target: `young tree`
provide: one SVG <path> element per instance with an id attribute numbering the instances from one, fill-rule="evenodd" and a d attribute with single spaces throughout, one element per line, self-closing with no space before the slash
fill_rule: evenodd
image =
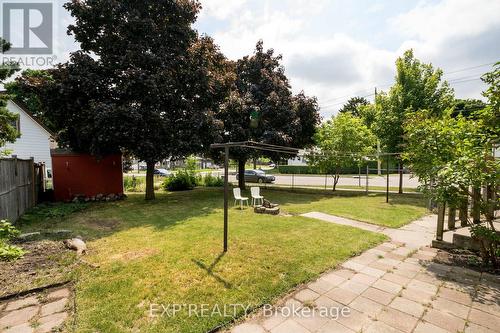
<path id="1" fill-rule="evenodd" d="M 430 116 L 441 117 L 444 111 L 452 106 L 454 101 L 453 92 L 446 81 L 442 81 L 442 71 L 434 68 L 431 64 L 425 64 L 415 58 L 412 50 L 408 50 L 396 62 L 396 70 L 395 83 L 390 89 L 388 93 L 382 93 L 377 96 L 377 117 L 374 128 L 375 133 L 388 153 L 401 153 L 405 147 L 404 124 L 407 116 L 420 110 L 426 110 Z M 402 193 L 402 172 L 403 164 L 400 158 L 399 168 L 400 173 L 399 193 Z"/>
<path id="2" fill-rule="evenodd" d="M 374 152 L 373 148 L 376 143 L 376 138 L 368 128 L 361 120 L 349 113 L 341 113 L 320 126 L 315 137 L 315 142 L 319 151 L 310 154 L 309 159 L 311 165 L 315 166 L 327 174 L 332 174 L 334 178 L 333 190 L 334 192 L 340 177 L 340 172 L 343 167 L 347 167 L 356 163 L 361 164 L 364 156 Z"/>
<path id="3" fill-rule="evenodd" d="M 362 97 L 354 97 L 349 99 L 345 105 L 339 110 L 339 113 L 344 113 L 349 112 L 353 115 L 359 117 L 361 116 L 360 108 L 369 104 L 369 102 L 366 98 Z"/>
<path id="4" fill-rule="evenodd" d="M 500 239 L 496 233 L 493 221 L 494 216 L 493 212 L 498 208 L 497 192 L 500 185 L 500 161 L 492 155 L 493 145 L 498 142 L 500 131 L 499 93 L 500 81 L 500 64 L 497 64 L 493 71 L 483 76 L 483 82 L 490 84 L 484 95 L 490 101 L 488 106 L 474 112 L 468 119 L 460 114 L 454 117 L 450 114 L 439 118 L 430 116 L 424 112 L 410 116 L 405 124 L 407 144 L 404 158 L 423 184 L 421 188 L 432 198 L 438 202 L 449 204 L 453 208 L 466 206 L 470 197 L 472 201 L 474 224 L 470 223 L 472 235 L 480 241 L 483 260 L 498 266 L 498 249 L 500 249 Z M 486 218 L 488 225 L 477 225 L 481 212 Z M 487 196 L 480 195 L 480 190 L 484 186 L 487 190 Z"/>
<path id="5" fill-rule="evenodd" d="M 7 104 L 9 97 L 8 95 L 0 94 L 0 148 L 4 146 L 8 142 L 14 142 L 19 136 L 19 134 L 15 127 L 11 125 L 17 120 L 17 115 L 14 114 L 8 111 Z M 19 70 L 18 64 L 13 62 L 5 62 L 0 65 L 0 84 Z M 0 49 L 3 53 L 7 52 L 10 48 L 11 44 L 4 40 L 5 39 L 0 38 Z M 0 150 L 0 156 L 4 153 Z"/>
<path id="6" fill-rule="evenodd" d="M 82 1 L 72 0 L 64 5 L 75 19 L 75 24 L 69 27 L 69 31 L 81 45 L 81 50 L 72 54 L 69 62 L 59 66 L 51 73 L 53 80 L 47 89 L 58 93 L 46 95 L 46 116 L 58 130 L 59 141 L 74 149 L 102 155 L 125 150 L 147 163 L 146 188 L 146 199 L 154 199 L 153 175 L 155 163 L 166 158 L 182 157 L 205 150 L 211 138 L 210 131 L 215 124 L 211 119 L 224 93 L 224 85 L 226 61 L 209 37 L 199 37 L 192 27 L 200 7 L 199 2 L 194 0 L 168 0 L 149 2 L 119 2 L 103 0 Z"/>
<path id="7" fill-rule="evenodd" d="M 485 186 L 490 189 L 497 189 L 500 184 L 500 162 L 492 156 L 493 137 L 487 134 L 487 128 L 479 121 L 465 118 L 460 115 L 455 118 L 447 116 L 441 118 L 431 117 L 426 117 L 422 114 L 415 114 L 408 119 L 405 125 L 407 136 L 407 144 L 406 151 L 403 157 L 422 183 L 421 190 L 437 202 L 444 203 L 455 209 L 467 204 L 469 196 L 472 200 L 474 209 L 485 215 L 493 231 L 492 217 L 491 210 L 499 204 L 494 196 L 483 196 L 479 195 L 481 187 Z M 484 248 L 487 259 L 496 265 L 494 257 Z"/>
<path id="8" fill-rule="evenodd" d="M 275 56 L 272 48 L 264 52 L 263 41 L 258 41 L 255 52 L 252 56 L 246 56 L 234 63 L 236 78 L 234 88 L 230 96 L 223 105 L 217 117 L 223 126 L 219 131 L 220 135 L 217 142 L 253 141 L 286 146 L 304 147 L 312 143 L 312 136 L 316 126 L 319 122 L 319 109 L 316 99 L 307 97 L 303 93 L 293 96 L 284 69 L 280 63 L 282 59 L 281 55 Z M 233 148 L 230 153 L 232 158 L 238 160 L 238 171 L 239 187 L 243 189 L 245 185 L 244 174 L 246 161 L 251 157 L 266 156 L 274 159 L 278 156 L 272 153 L 260 152 L 249 149 L 237 149 Z"/>

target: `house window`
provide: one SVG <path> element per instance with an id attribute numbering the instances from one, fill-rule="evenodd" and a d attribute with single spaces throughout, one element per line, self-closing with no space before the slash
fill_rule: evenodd
<path id="1" fill-rule="evenodd" d="M 19 132 L 20 132 L 20 122 L 19 115 L 16 119 L 11 121 L 10 124 L 13 127 Z"/>

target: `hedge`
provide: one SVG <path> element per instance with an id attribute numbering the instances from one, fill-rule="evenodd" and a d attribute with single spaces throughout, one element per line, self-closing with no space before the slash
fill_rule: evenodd
<path id="1" fill-rule="evenodd" d="M 276 173 L 287 174 L 325 174 L 317 168 L 312 166 L 283 165 L 278 165 L 275 169 L 271 170 Z M 355 164 L 349 167 L 342 168 L 340 174 L 358 174 L 359 170 L 357 165 Z M 369 161 L 368 165 L 370 169 L 370 174 L 377 174 L 377 161 Z M 390 161 L 389 168 L 395 169 L 390 171 L 394 174 L 394 170 L 398 168 L 396 161 Z M 366 173 L 366 162 L 361 167 L 361 173 L 364 174 Z M 386 167 L 385 163 L 382 163 L 381 168 L 385 169 Z M 385 170 L 381 171 L 385 174 Z"/>

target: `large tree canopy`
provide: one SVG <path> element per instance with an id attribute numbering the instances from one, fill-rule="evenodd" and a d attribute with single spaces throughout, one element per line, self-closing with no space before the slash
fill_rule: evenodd
<path id="1" fill-rule="evenodd" d="M 379 94 L 376 99 L 377 115 L 374 125 L 374 130 L 386 152 L 393 153 L 399 153 L 403 151 L 405 146 L 405 136 L 404 123 L 408 116 L 420 110 L 426 110 L 430 116 L 439 117 L 443 115 L 445 111 L 453 106 L 454 99 L 453 92 L 446 81 L 442 81 L 442 71 L 434 68 L 431 64 L 425 64 L 415 58 L 412 50 L 408 50 L 396 62 L 396 70 L 395 83 L 388 92 Z M 399 192 L 402 193 L 402 175 L 400 181 Z M 402 162 L 399 169 L 402 170 Z"/>
<path id="2" fill-rule="evenodd" d="M 349 99 L 346 104 L 344 104 L 342 108 L 339 111 L 339 113 L 346 113 L 348 112 L 355 116 L 359 117 L 361 116 L 361 112 L 360 111 L 361 107 L 365 106 L 369 104 L 369 102 L 366 98 L 357 96 L 359 97 L 354 97 Z"/>
<path id="3" fill-rule="evenodd" d="M 316 126 L 319 122 L 318 104 L 315 98 L 310 98 L 301 93 L 296 96 L 292 95 L 291 88 L 281 63 L 282 55 L 275 55 L 272 49 L 265 51 L 263 47 L 263 41 L 258 41 L 254 55 L 243 57 L 234 64 L 236 77 L 234 87 L 228 99 L 223 105 L 217 117 L 223 125 L 219 138 L 219 142 L 240 141 L 254 141 L 277 145 L 303 147 L 312 144 L 312 138 Z M 249 158 L 262 155 L 277 159 L 277 154 L 258 152 L 246 149 L 231 149 L 231 157 L 238 160 L 239 170 L 239 187 L 244 188 L 244 177 L 245 163 Z"/>
<path id="4" fill-rule="evenodd" d="M 0 155 L 3 155 L 4 152 L 1 148 L 8 142 L 14 142 L 18 138 L 19 134 L 16 128 L 12 124 L 18 119 L 17 115 L 16 115 L 8 111 L 7 107 L 8 95 L 0 95 Z M 17 71 L 20 69 L 17 63 L 9 62 L 4 62 L 0 64 L 0 85 L 6 79 L 13 75 Z M 11 46 L 12 45 L 0 37 L 0 49 L 2 54 L 6 52 L 10 49 Z"/>
<path id="5" fill-rule="evenodd" d="M 30 113 L 43 122 L 43 124 L 55 132 L 57 130 L 54 126 L 45 116 L 46 112 L 45 105 L 42 101 L 45 97 L 46 93 L 45 90 L 50 84 L 52 80 L 51 74 L 52 70 L 42 70 L 26 69 L 14 81 L 6 83 L 5 87 L 7 94 L 25 106 Z"/>
<path id="6" fill-rule="evenodd" d="M 77 150 L 99 155 L 125 150 L 147 163 L 146 199 L 154 199 L 153 178 L 154 166 L 156 162 L 169 157 L 181 157 L 204 150 L 212 138 L 210 134 L 215 124 L 211 119 L 230 86 L 224 82 L 232 77 L 226 73 L 228 64 L 210 38 L 198 36 L 192 27 L 200 7 L 197 0 L 166 0 L 150 2 L 97 0 L 83 1 L 74 0 L 64 4 L 76 21 L 68 30 L 80 44 L 81 50 L 73 53 L 68 63 L 60 65 L 51 72 L 51 83 L 46 89 L 55 93 L 47 95 L 46 116 L 59 131 L 59 141 Z"/>
<path id="7" fill-rule="evenodd" d="M 404 130 L 403 126 L 406 119 L 407 115 L 422 110 L 427 110 L 430 115 L 439 117 L 443 114 L 445 110 L 453 106 L 454 99 L 452 90 L 446 81 L 442 81 L 443 72 L 439 69 L 435 69 L 431 64 L 424 64 L 414 57 L 412 50 L 407 50 L 402 57 L 398 58 L 396 62 L 396 70 L 395 83 L 390 89 L 388 93 L 382 93 L 377 96 L 378 115 L 375 130 L 382 144 L 387 151 L 393 153 L 402 152 L 404 145 Z"/>

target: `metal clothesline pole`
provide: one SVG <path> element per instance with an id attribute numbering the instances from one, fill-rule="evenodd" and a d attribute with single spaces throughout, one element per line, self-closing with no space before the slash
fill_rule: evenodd
<path id="1" fill-rule="evenodd" d="M 229 163 L 229 151 L 230 147 L 236 147 L 253 149 L 269 151 L 287 154 L 297 155 L 299 149 L 295 148 L 265 144 L 258 143 L 250 141 L 244 142 L 231 142 L 219 144 L 214 144 L 210 145 L 210 149 L 215 149 L 224 148 L 224 216 L 223 239 L 223 251 L 227 253 L 228 245 L 228 211 L 229 189 L 228 175 Z"/>
<path id="2" fill-rule="evenodd" d="M 225 146 L 227 147 L 224 147 L 224 179 L 224 233 L 223 238 L 224 236 L 223 247 L 223 251 L 227 253 L 228 241 L 227 243 L 228 233 L 228 199 L 229 195 L 228 190 L 228 164 L 229 150 L 229 146 Z"/>
<path id="3" fill-rule="evenodd" d="M 386 203 L 390 202 L 389 201 L 389 158 L 387 155 L 386 168 L 387 177 L 386 186 Z"/>

